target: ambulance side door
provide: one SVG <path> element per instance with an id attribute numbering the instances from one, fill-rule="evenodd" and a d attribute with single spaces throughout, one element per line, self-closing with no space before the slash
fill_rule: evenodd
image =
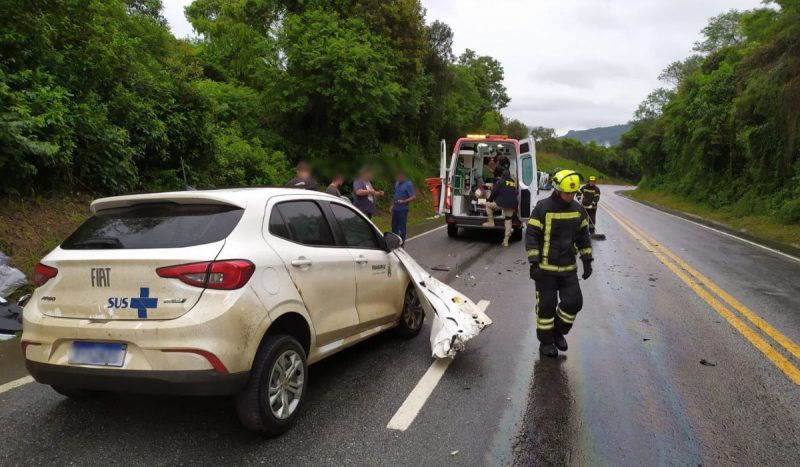
<path id="1" fill-rule="evenodd" d="M 538 182 L 535 146 L 533 138 L 531 137 L 520 141 L 520 152 L 518 158 L 518 171 L 517 178 L 519 182 L 520 192 L 520 217 L 527 219 L 536 203 L 538 192 Z"/>

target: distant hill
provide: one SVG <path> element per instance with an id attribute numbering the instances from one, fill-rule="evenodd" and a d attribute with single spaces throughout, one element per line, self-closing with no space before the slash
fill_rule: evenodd
<path id="1" fill-rule="evenodd" d="M 584 143 L 588 143 L 593 140 L 597 145 L 608 146 L 614 146 L 620 144 L 621 136 L 630 129 L 630 124 L 621 124 L 612 126 L 595 128 L 584 130 L 571 130 L 561 138 L 570 138 L 578 140 Z"/>

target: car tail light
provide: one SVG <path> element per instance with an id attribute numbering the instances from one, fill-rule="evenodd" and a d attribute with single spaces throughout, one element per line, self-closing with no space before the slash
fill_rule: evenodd
<path id="1" fill-rule="evenodd" d="M 33 284 L 37 287 L 44 285 L 48 280 L 56 276 L 59 269 L 48 266 L 41 263 L 37 263 L 34 269 L 34 273 Z"/>
<path id="2" fill-rule="evenodd" d="M 255 271 L 254 264 L 246 260 L 222 260 L 224 261 L 202 262 L 185 264 L 158 268 L 156 271 L 159 276 L 165 278 L 176 278 L 189 285 L 213 289 L 228 290 L 238 289 L 245 285 Z"/>

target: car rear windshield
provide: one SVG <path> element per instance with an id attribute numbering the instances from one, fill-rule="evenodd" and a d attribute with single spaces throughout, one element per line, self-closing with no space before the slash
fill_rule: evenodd
<path id="1" fill-rule="evenodd" d="M 226 238 L 240 221 L 244 210 L 236 207 L 224 205 L 182 204 L 172 203 L 155 203 L 103 210 L 89 219 L 62 243 L 61 249 L 128 249 L 179 248 L 215 242 Z"/>

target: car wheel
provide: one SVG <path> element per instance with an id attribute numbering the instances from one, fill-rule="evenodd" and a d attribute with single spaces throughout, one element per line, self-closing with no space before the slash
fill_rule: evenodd
<path id="1" fill-rule="evenodd" d="M 522 238 L 523 231 L 521 227 L 519 228 L 514 228 L 511 237 L 511 241 L 517 242 L 523 239 Z"/>
<path id="2" fill-rule="evenodd" d="M 77 400 L 86 399 L 96 396 L 100 392 L 91 390 L 78 388 L 66 387 L 58 386 L 54 385 L 50 387 L 56 392 L 62 395 L 71 399 Z"/>
<path id="3" fill-rule="evenodd" d="M 413 284 L 409 284 L 406 290 L 404 300 L 403 309 L 397 331 L 399 335 L 410 338 L 416 336 L 420 331 L 424 322 L 425 314 L 416 288 Z"/>
<path id="4" fill-rule="evenodd" d="M 454 238 L 458 236 L 459 229 L 458 225 L 454 224 L 448 224 L 447 227 L 447 231 L 448 237 Z"/>
<path id="5" fill-rule="evenodd" d="M 237 397 L 237 411 L 241 422 L 248 429 L 274 436 L 282 433 L 289 429 L 294 422 L 301 408 L 306 393 L 308 371 L 305 351 L 295 338 L 284 335 L 268 335 L 257 352 L 247 384 Z"/>

